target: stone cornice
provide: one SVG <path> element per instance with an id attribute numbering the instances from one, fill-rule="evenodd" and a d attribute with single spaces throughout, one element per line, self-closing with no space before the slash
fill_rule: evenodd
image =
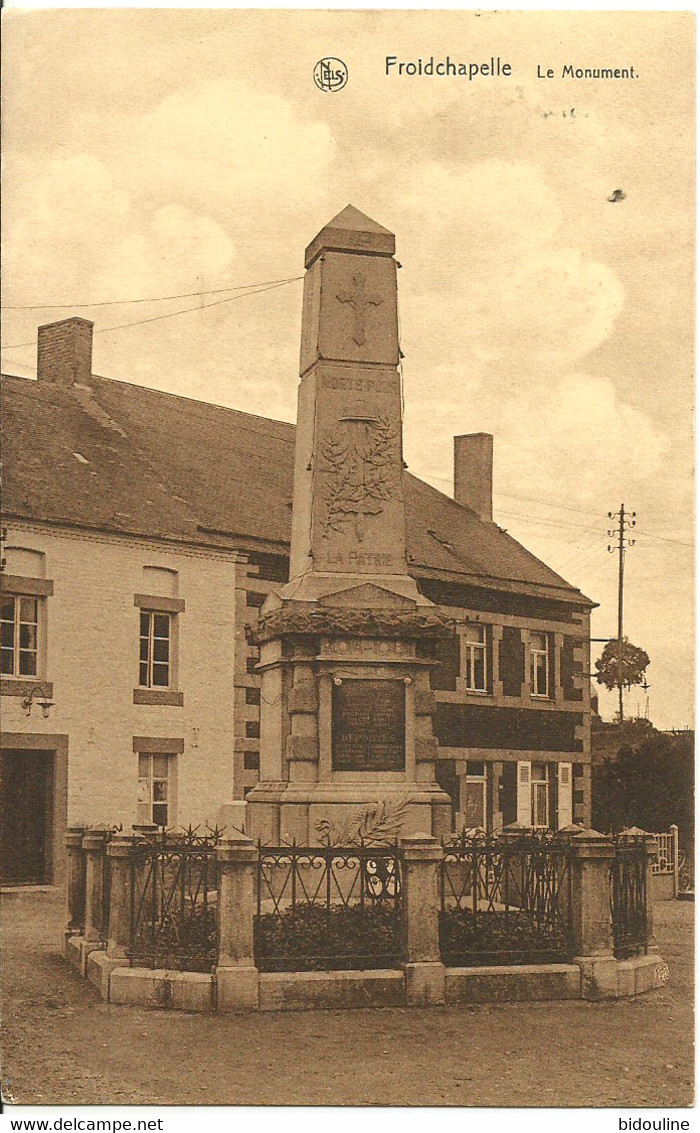
<path id="1" fill-rule="evenodd" d="M 261 644 L 273 639 L 295 635 L 309 635 L 421 639 L 439 639 L 451 636 L 453 631 L 450 621 L 435 609 L 419 608 L 412 610 L 312 607 L 308 609 L 289 606 L 272 612 L 247 630 L 248 640 L 254 644 Z"/>

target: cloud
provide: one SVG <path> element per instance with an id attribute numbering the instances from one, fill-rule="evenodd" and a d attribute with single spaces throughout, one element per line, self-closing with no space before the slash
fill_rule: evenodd
<path id="1" fill-rule="evenodd" d="M 432 163 L 416 169 L 410 188 L 399 194 L 397 205 L 401 229 L 416 234 L 401 257 L 420 265 L 420 277 L 413 271 L 407 323 L 418 329 L 425 342 L 425 324 L 417 316 L 419 304 L 440 318 L 442 327 L 434 330 L 436 339 L 482 364 L 517 357 L 531 371 L 540 366 L 568 368 L 609 338 L 624 304 L 624 288 L 613 270 L 568 244 L 561 236 L 562 210 L 557 196 L 536 165 L 490 159 L 455 172 Z M 451 335 L 445 339 L 444 326 L 451 327 Z"/>
<path id="2" fill-rule="evenodd" d="M 166 199 L 173 197 L 206 201 L 208 209 L 236 209 L 243 205 L 248 209 L 265 201 L 266 208 L 284 207 L 324 195 L 324 176 L 337 151 L 330 125 L 320 120 L 304 118 L 286 98 L 267 90 L 252 86 L 238 79 L 218 78 L 183 89 L 167 96 L 136 124 L 133 145 L 141 157 L 138 168 L 130 167 L 129 178 L 132 184 Z M 246 212 L 245 227 L 250 218 Z"/>
<path id="3" fill-rule="evenodd" d="M 233 261 L 234 247 L 230 237 L 213 218 L 178 204 L 164 204 L 149 208 L 135 207 L 130 194 L 117 185 L 109 166 L 88 154 L 78 154 L 35 169 L 31 180 L 13 206 L 14 223 L 6 238 L 6 255 L 15 293 L 30 301 L 36 297 L 73 297 L 76 301 L 169 294 L 192 289 L 195 280 L 220 280 Z M 104 321 L 114 321 L 115 308 Z"/>

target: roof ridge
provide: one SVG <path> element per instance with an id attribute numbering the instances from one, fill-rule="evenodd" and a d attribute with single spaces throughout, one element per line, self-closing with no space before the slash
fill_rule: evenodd
<path id="1" fill-rule="evenodd" d="M 119 379 L 93 374 L 91 380 L 143 391 L 189 403 L 219 410 L 260 421 L 295 429 L 295 423 L 269 417 L 243 410 L 183 394 L 173 392 Z"/>

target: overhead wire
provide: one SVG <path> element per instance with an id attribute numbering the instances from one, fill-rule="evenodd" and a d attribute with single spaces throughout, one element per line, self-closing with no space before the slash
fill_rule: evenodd
<path id="1" fill-rule="evenodd" d="M 116 305 L 126 305 L 165 301 L 174 299 L 225 293 L 231 291 L 240 291 L 252 288 L 263 287 L 295 281 L 304 277 L 298 276 L 269 281 L 263 281 L 242 285 L 234 285 L 208 290 L 197 290 L 189 292 L 157 296 L 95 301 L 91 302 L 52 303 L 17 305 L 3 304 L 4 310 L 28 310 L 89 308 Z"/>
<path id="2" fill-rule="evenodd" d="M 184 314 L 202 310 L 232 302 L 284 286 L 303 278 L 299 276 L 288 280 L 259 286 L 252 290 L 209 303 L 162 314 L 144 319 L 136 320 L 108 327 L 95 329 L 94 334 L 102 334 L 138 325 L 142 325 L 175 317 Z M 35 345 L 35 339 L 28 342 L 3 346 L 3 350 L 15 349 Z"/>

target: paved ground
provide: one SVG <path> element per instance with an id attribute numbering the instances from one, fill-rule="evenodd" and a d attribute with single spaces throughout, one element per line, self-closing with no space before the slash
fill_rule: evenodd
<path id="1" fill-rule="evenodd" d="M 108 1005 L 64 963 L 56 951 L 62 922 L 62 899 L 52 892 L 3 898 L 3 942 L 4 1078 L 7 1098 L 23 1104 L 292 1104 L 506 1106 L 686 1106 L 692 1104 L 693 904 L 669 902 L 657 905 L 657 939 L 672 974 L 663 991 L 609 1004 L 575 1002 L 338 1012 L 266 1013 L 255 1016 L 202 1016 Z"/>

